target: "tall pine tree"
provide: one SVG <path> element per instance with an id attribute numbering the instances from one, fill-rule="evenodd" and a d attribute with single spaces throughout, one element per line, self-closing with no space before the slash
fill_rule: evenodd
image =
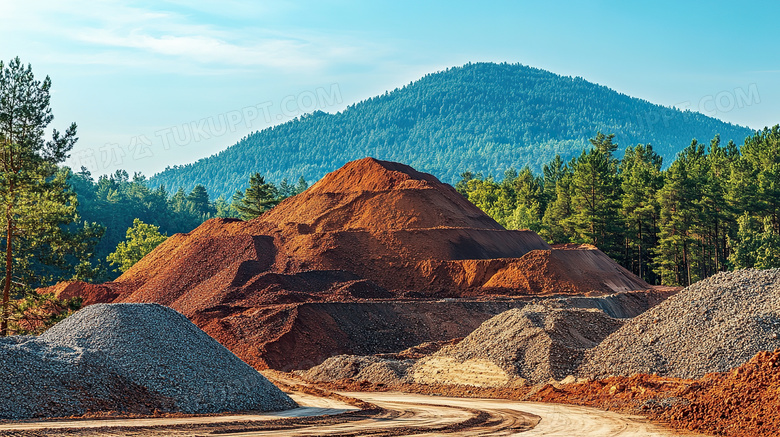
<path id="1" fill-rule="evenodd" d="M 77 235 L 69 233 L 65 227 L 78 219 L 76 212 L 76 197 L 67 184 L 67 172 L 59 171 L 56 164 L 64 161 L 77 140 L 75 122 L 62 134 L 55 129 L 50 140 L 45 139 L 46 129 L 53 119 L 50 106 L 50 93 L 51 81 L 47 76 L 42 82 L 35 79 L 30 65 L 25 66 L 16 58 L 6 64 L 0 61 L 0 172 L 0 201 L 4 250 L 5 254 L 2 308 L 0 335 L 7 335 L 10 298 L 30 294 L 47 268 L 65 268 L 69 262 L 68 257 L 73 257 L 73 243 L 80 239 Z M 102 232 L 99 228 L 88 225 L 83 229 L 90 234 L 83 237 L 89 239 Z"/>
<path id="2" fill-rule="evenodd" d="M 258 173 L 253 173 L 250 178 L 250 184 L 245 193 L 239 190 L 234 194 L 232 203 L 234 208 L 239 212 L 241 219 L 248 220 L 258 217 L 268 210 L 274 207 L 279 202 L 277 189 L 273 183 L 266 182 L 263 176 Z"/>
<path id="3" fill-rule="evenodd" d="M 617 174 L 618 161 L 611 155 L 618 146 L 612 142 L 614 135 L 605 136 L 599 132 L 597 137 L 591 140 L 593 148 L 583 152 L 573 165 L 572 179 L 570 185 L 572 215 L 571 219 L 576 233 L 576 241 L 595 245 L 612 257 L 621 258 L 620 241 L 622 223 L 618 211 L 619 207 L 620 183 Z"/>
<path id="4" fill-rule="evenodd" d="M 623 263 L 625 267 L 652 283 L 655 279 L 652 274 L 651 267 L 653 262 L 652 249 L 656 244 L 658 230 L 659 206 L 656 195 L 662 184 L 661 168 L 662 159 L 653 149 L 651 145 L 640 145 L 633 147 L 628 147 L 620 166 L 621 186 L 623 194 L 621 198 L 621 212 L 625 225 L 625 241 Z"/>

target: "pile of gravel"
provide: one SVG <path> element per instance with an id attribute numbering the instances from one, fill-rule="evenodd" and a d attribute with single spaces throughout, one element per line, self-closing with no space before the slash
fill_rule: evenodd
<path id="1" fill-rule="evenodd" d="M 0 418 L 12 419 L 82 415 L 89 412 L 115 411 L 145 414 L 157 411 L 197 414 L 247 410 L 273 411 L 294 408 L 297 404 L 257 372 L 175 310 L 156 304 L 95 304 L 83 309 L 56 325 L 39 337 L 13 337 L 0 340 L 0 382 L 4 394 L 0 399 Z"/>
<path id="2" fill-rule="evenodd" d="M 400 360 L 381 358 L 372 356 L 339 355 L 330 358 L 309 370 L 296 372 L 306 380 L 318 382 L 330 382 L 348 379 L 371 382 L 375 384 L 394 385 L 404 382 L 408 370 L 414 363 L 414 359 Z"/>
<path id="3" fill-rule="evenodd" d="M 490 319 L 456 345 L 447 347 L 427 358 L 423 358 L 416 363 L 411 372 L 415 380 L 448 383 L 446 373 L 441 371 L 442 359 L 457 363 L 489 363 L 488 368 L 500 368 L 509 380 L 521 378 L 532 383 L 546 383 L 552 379 L 559 380 L 575 374 L 586 350 L 594 347 L 603 339 L 622 325 L 623 321 L 609 317 L 604 312 L 595 309 L 557 308 L 541 305 L 529 305 L 521 309 L 513 309 L 502 313 Z M 460 372 L 469 372 L 471 368 L 485 369 L 487 366 L 466 366 Z M 452 375 L 461 380 L 466 375 Z M 481 375 L 474 375 L 476 381 Z"/>
<path id="4" fill-rule="evenodd" d="M 761 351 L 780 349 L 780 269 L 764 270 L 747 269 L 738 271 L 721 273 L 692 285 L 658 305 L 628 322 L 620 329 L 609 336 L 597 347 L 588 352 L 579 373 L 584 377 L 600 377 L 612 375 L 629 375 L 637 373 L 656 373 L 660 375 L 683 378 L 699 378 L 710 372 L 722 372 L 741 365 Z"/>

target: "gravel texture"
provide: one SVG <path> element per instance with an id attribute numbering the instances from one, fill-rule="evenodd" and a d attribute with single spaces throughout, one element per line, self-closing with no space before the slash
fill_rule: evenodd
<path id="1" fill-rule="evenodd" d="M 455 359 L 458 363 L 470 360 L 486 360 L 503 369 L 510 378 L 522 378 L 532 383 L 546 383 L 552 379 L 560 380 L 574 374 L 587 349 L 595 347 L 601 340 L 621 326 L 623 322 L 608 316 L 602 311 L 594 309 L 560 309 L 537 304 L 507 311 L 487 321 L 456 345 L 444 348 L 431 356 L 431 360 L 444 357 Z M 424 373 L 427 359 L 421 359 L 413 369 L 416 378 L 418 372 Z"/>
<path id="2" fill-rule="evenodd" d="M 14 419 L 79 415 L 100 411 L 116 411 L 146 414 L 156 412 L 179 412 L 191 414 L 247 410 L 273 411 L 293 408 L 297 404 L 261 375 L 174 310 L 157 304 L 96 304 L 83 309 L 56 325 L 39 337 L 12 337 L 0 341 L 0 383 L 5 386 L 0 397 L 0 418 Z"/>
<path id="3" fill-rule="evenodd" d="M 358 381 L 366 381 L 376 384 L 394 385 L 404 382 L 408 370 L 414 363 L 414 359 L 400 360 L 388 359 L 371 356 L 340 355 L 329 358 L 321 364 L 306 371 L 297 371 L 299 375 L 310 381 L 329 382 L 347 379 L 352 379 Z"/>
<path id="4" fill-rule="evenodd" d="M 746 363 L 759 352 L 780 348 L 780 269 L 762 270 L 747 269 L 733 272 L 720 273 L 690 286 L 658 305 L 628 322 L 620 329 L 609 336 L 597 347 L 588 352 L 580 370 L 581 377 L 600 377 L 612 375 L 626 376 L 637 373 L 656 373 L 660 375 L 682 378 L 699 378 L 710 372 L 723 372 Z"/>

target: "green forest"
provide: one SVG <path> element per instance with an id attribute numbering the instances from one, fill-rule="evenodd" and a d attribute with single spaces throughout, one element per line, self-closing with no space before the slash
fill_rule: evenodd
<path id="1" fill-rule="evenodd" d="M 473 203 L 509 229 L 533 229 L 551 243 L 585 243 L 595 245 L 621 264 L 652 284 L 688 285 L 722 270 L 751 267 L 764 268 L 780 267 L 780 125 L 756 133 L 746 139 L 741 147 L 730 141 L 723 145 L 718 135 L 707 144 L 694 140 L 665 168 L 661 155 L 650 144 L 627 147 L 621 159 L 614 154 L 618 148 L 613 135 L 598 134 L 578 156 L 566 161 L 558 155 L 544 166 L 539 174 L 525 166 L 521 171 L 507 170 L 501 180 L 471 172 L 464 172 L 455 188 Z"/>
<path id="2" fill-rule="evenodd" d="M 285 198 L 302 192 L 309 186 L 302 177 L 294 185 L 285 180 L 278 184 L 267 182 L 258 174 L 245 180 L 246 193 L 240 190 L 230 198 L 211 199 L 204 185 L 197 185 L 187 193 L 182 187 L 169 193 L 163 185 L 151 190 L 148 186 L 147 180 L 142 174 L 135 174 L 131 179 L 127 171 L 119 170 L 113 174 L 100 176 L 95 180 L 87 169 L 75 173 L 64 167 L 68 183 L 77 196 L 78 214 L 81 221 L 86 224 L 93 224 L 102 230 L 103 236 L 95 246 L 90 260 L 95 270 L 95 280 L 109 280 L 118 276 L 120 272 L 114 264 L 106 259 L 127 237 L 127 231 L 134 226 L 134 221 L 139 219 L 142 224 L 155 226 L 157 232 L 164 236 L 191 231 L 206 220 L 215 217 L 231 217 L 251 219 Z"/>
<path id="3" fill-rule="evenodd" d="M 183 187 L 188 191 L 198 184 L 205 185 L 213 197 L 230 196 L 245 185 L 252 172 L 260 171 L 271 180 L 305 178 L 313 182 L 349 161 L 367 156 L 405 163 L 421 171 L 432 173 L 444 182 L 455 183 L 464 169 L 485 174 L 502 174 L 506 169 L 528 167 L 536 173 L 559 153 L 565 162 L 578 155 L 595 131 L 612 132 L 620 145 L 653 143 L 656 152 L 669 163 L 691 138 L 710 138 L 719 133 L 725 142 L 731 139 L 740 142 L 753 131 L 694 112 L 660 106 L 575 77 L 566 77 L 518 64 L 474 63 L 430 74 L 408 85 L 352 105 L 337 113 L 314 112 L 289 122 L 253 133 L 219 153 L 191 164 L 170 168 L 150 178 L 150 186 Z M 616 150 L 617 158 L 623 155 L 623 148 Z"/>

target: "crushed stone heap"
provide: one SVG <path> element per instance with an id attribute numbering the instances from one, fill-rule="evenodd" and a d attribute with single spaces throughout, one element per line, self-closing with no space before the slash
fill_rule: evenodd
<path id="1" fill-rule="evenodd" d="M 4 387 L 4 394 L 0 401 L 0 418 L 13 419 L 82 415 L 91 412 L 112 411 L 142 414 L 158 412 L 176 412 L 195 414 L 248 410 L 274 411 L 293 408 L 297 405 L 287 395 L 176 311 L 157 304 L 96 304 L 82 309 L 37 337 L 10 337 L 0 340 L 0 382 Z"/>
<path id="2" fill-rule="evenodd" d="M 770 351 L 780 348 L 780 269 L 762 270 L 747 269 L 720 273 L 696 283 L 628 322 L 621 328 L 609 336 L 597 347 L 588 352 L 579 373 L 584 377 L 622 376 L 643 373 L 690 379 L 698 379 L 711 372 L 724 372 L 748 362 L 752 357 L 762 351 Z"/>
<path id="3" fill-rule="evenodd" d="M 338 355 L 330 358 L 306 371 L 298 371 L 299 375 L 308 381 L 323 382 L 330 382 L 348 379 L 352 379 L 356 381 L 368 381 L 375 384 L 393 385 L 407 382 L 407 372 L 414 363 L 412 359 L 402 360 L 390 359 L 372 356 Z"/>
<path id="4" fill-rule="evenodd" d="M 412 381 L 420 383 L 457 384 L 481 386 L 499 386 L 530 383 L 546 383 L 552 379 L 559 380 L 575 374 L 586 350 L 595 347 L 601 340 L 621 326 L 623 321 L 609 317 L 602 310 L 590 309 L 571 309 L 552 308 L 542 305 L 529 305 L 521 309 L 513 309 L 500 314 L 487 321 L 456 345 L 443 348 L 431 356 L 418 361 L 408 373 Z"/>

